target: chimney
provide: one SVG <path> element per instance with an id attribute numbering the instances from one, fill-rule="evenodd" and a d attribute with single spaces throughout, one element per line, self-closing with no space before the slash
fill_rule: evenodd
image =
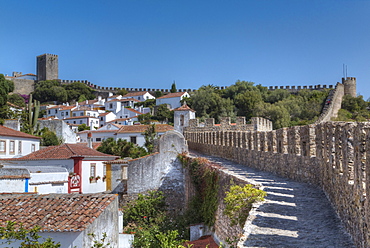
<path id="1" fill-rule="evenodd" d="M 90 132 L 88 132 L 87 137 L 87 145 L 89 148 L 93 148 L 92 145 L 92 133 Z"/>

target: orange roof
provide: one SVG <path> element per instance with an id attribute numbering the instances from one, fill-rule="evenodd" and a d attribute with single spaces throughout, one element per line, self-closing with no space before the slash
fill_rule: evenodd
<path id="1" fill-rule="evenodd" d="M 123 118 L 118 118 L 108 122 L 106 123 L 112 123 L 113 125 L 113 122 L 120 121 L 130 120 L 131 119 L 139 117 L 137 116 L 133 116 L 135 117 Z"/>
<path id="2" fill-rule="evenodd" d="M 76 108 L 76 106 L 63 106 L 59 108 L 61 109 L 59 110 L 70 110 L 74 108 Z"/>
<path id="3" fill-rule="evenodd" d="M 46 194 L 42 195 L 34 194 L 4 194 L 0 196 L 0 226 L 4 226 L 7 221 L 13 221 L 19 223 L 23 223 L 23 227 L 27 229 L 31 228 L 37 225 L 41 227 L 41 231 L 48 232 L 71 232 L 82 231 L 95 221 L 113 201 L 115 201 L 117 196 L 113 194 L 105 194 L 99 193 L 97 194 Z"/>
<path id="4" fill-rule="evenodd" d="M 126 109 L 139 115 L 140 115 L 144 114 L 134 109 L 130 108 L 126 108 Z"/>
<path id="5" fill-rule="evenodd" d="M 123 96 L 124 97 L 126 98 L 127 97 L 141 96 L 147 93 L 148 93 L 148 91 L 144 91 L 142 92 L 135 92 L 129 93 Z"/>
<path id="6" fill-rule="evenodd" d="M 18 137 L 26 138 L 37 139 L 41 139 L 41 137 L 34 136 L 23 132 L 17 131 L 13 129 L 3 126 L 0 125 L 0 136 Z"/>
<path id="7" fill-rule="evenodd" d="M 189 111 L 196 112 L 196 111 L 192 109 L 186 104 L 185 104 L 180 107 L 173 110 L 175 111 Z"/>
<path id="8" fill-rule="evenodd" d="M 130 98 L 126 99 L 113 99 L 106 102 L 106 103 L 115 102 L 125 102 L 130 101 L 141 102 L 138 100 L 133 98 Z"/>
<path id="9" fill-rule="evenodd" d="M 105 116 L 113 112 L 106 112 L 104 113 L 100 113 L 99 116 Z"/>
<path id="10" fill-rule="evenodd" d="M 78 132 L 77 134 L 90 133 L 88 132 L 95 133 L 103 133 L 107 132 L 110 133 L 108 132 L 114 133 L 119 130 L 115 129 L 113 130 L 86 130 Z"/>
<path id="11" fill-rule="evenodd" d="M 86 146 L 78 144 L 63 144 L 58 146 L 50 146 L 40 150 L 34 152 L 25 156 L 18 158 L 6 159 L 9 160 L 36 160 L 59 159 L 70 159 L 74 157 L 103 157 L 108 160 L 111 160 L 119 157 L 99 152 Z"/>
<path id="12" fill-rule="evenodd" d="M 116 132 L 118 133 L 142 133 L 148 129 L 149 125 L 126 125 L 122 127 Z M 155 131 L 158 132 L 164 132 L 174 130 L 174 127 L 167 124 L 159 124 L 155 125 Z"/>
<path id="13" fill-rule="evenodd" d="M 98 100 L 87 100 L 87 104 L 86 101 L 79 102 L 78 104 L 81 105 L 85 105 L 92 104 L 98 102 Z"/>
<path id="14" fill-rule="evenodd" d="M 62 107 L 66 107 L 63 105 L 55 105 L 57 106 L 48 107 L 47 105 L 47 109 L 53 109 L 58 108 L 58 109 Z"/>
<path id="15" fill-rule="evenodd" d="M 92 142 L 92 147 L 95 151 L 101 144 L 101 142 Z M 88 146 L 88 143 L 86 142 L 79 142 L 81 143 L 77 143 L 85 146 Z"/>
<path id="16" fill-rule="evenodd" d="M 177 92 L 175 93 L 170 93 L 166 95 L 156 98 L 158 99 L 169 98 L 176 97 L 180 97 L 184 95 L 184 94 L 188 92 Z"/>

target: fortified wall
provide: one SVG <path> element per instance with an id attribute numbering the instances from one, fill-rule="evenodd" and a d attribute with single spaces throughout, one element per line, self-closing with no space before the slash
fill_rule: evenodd
<path id="1" fill-rule="evenodd" d="M 193 125 L 186 128 L 184 134 L 190 149 L 206 154 L 222 157 L 247 166 L 274 173 L 287 178 L 316 185 L 322 188 L 331 202 L 346 227 L 347 231 L 351 234 L 357 247 L 370 247 L 370 238 L 367 227 L 370 226 L 370 201 L 366 196 L 370 195 L 370 123 L 332 122 L 326 122 L 320 124 L 286 128 L 270 131 L 247 131 L 241 130 L 237 131 L 231 130 L 227 126 L 218 130 L 211 130 Z"/>

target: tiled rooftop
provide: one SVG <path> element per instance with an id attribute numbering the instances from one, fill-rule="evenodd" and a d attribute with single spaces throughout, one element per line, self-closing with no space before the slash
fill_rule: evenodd
<path id="1" fill-rule="evenodd" d="M 70 159 L 73 157 L 103 157 L 108 160 L 111 160 L 119 157 L 99 152 L 84 145 L 78 144 L 63 144 L 58 146 L 51 146 L 34 152 L 25 156 L 18 158 L 12 158 L 6 160 L 35 160 L 58 159 Z"/>
<path id="2" fill-rule="evenodd" d="M 196 111 L 192 109 L 187 105 L 185 104 L 180 107 L 173 110 L 175 111 L 189 111 L 196 112 Z"/>
<path id="3" fill-rule="evenodd" d="M 17 131 L 7 127 L 3 126 L 0 125 L 0 136 L 18 137 L 26 138 L 37 139 L 42 139 L 39 137 L 37 137 L 23 132 Z"/>
<path id="4" fill-rule="evenodd" d="M 170 98 L 175 97 L 179 97 L 183 96 L 186 92 L 178 92 L 174 93 L 170 93 L 166 95 L 159 97 L 156 99 Z"/>
<path id="5" fill-rule="evenodd" d="M 137 96 L 141 96 L 147 93 L 148 93 L 148 91 L 145 91 L 141 92 L 135 92 L 129 93 L 123 96 L 124 98 Z"/>
<path id="6" fill-rule="evenodd" d="M 12 221 L 18 223 L 23 223 L 24 228 L 31 228 L 37 225 L 41 227 L 41 231 L 46 232 L 72 232 L 81 231 L 88 227 L 116 198 L 116 195 L 98 193 L 100 194 L 49 194 L 45 195 L 29 194 L 4 194 L 0 195 L 0 225 L 4 226 L 7 221 Z"/>

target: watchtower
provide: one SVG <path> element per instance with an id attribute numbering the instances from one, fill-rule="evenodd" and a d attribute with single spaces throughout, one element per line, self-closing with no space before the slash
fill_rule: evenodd
<path id="1" fill-rule="evenodd" d="M 40 81 L 58 79 L 58 55 L 48 54 L 45 54 L 37 56 L 37 80 Z"/>
<path id="2" fill-rule="evenodd" d="M 177 109 L 174 109 L 174 128 L 175 130 L 180 132 L 183 133 L 184 127 L 190 126 L 189 125 L 189 120 L 191 119 L 195 119 L 195 111 L 186 105 L 186 103 Z"/>
<path id="3" fill-rule="evenodd" d="M 356 89 L 356 78 L 354 77 L 344 77 L 346 78 L 342 78 L 342 83 L 344 86 L 344 95 L 352 95 L 350 96 L 355 97 L 357 96 Z"/>

